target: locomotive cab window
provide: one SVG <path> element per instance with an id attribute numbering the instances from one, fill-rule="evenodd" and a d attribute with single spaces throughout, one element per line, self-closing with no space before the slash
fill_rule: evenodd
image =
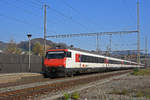
<path id="1" fill-rule="evenodd" d="M 71 52 L 64 52 L 66 53 L 66 57 L 70 57 L 71 59 Z"/>
<path id="2" fill-rule="evenodd" d="M 65 52 L 63 51 L 49 51 L 48 53 L 47 51 L 46 58 L 51 59 L 63 59 L 65 56 Z"/>

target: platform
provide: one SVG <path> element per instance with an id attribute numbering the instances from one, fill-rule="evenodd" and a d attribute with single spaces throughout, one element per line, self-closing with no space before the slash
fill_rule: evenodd
<path id="1" fill-rule="evenodd" d="M 20 79 L 23 78 L 31 77 L 42 76 L 42 74 L 38 73 L 4 73 L 0 74 L 0 85 L 2 83 L 15 82 L 15 81 Z"/>

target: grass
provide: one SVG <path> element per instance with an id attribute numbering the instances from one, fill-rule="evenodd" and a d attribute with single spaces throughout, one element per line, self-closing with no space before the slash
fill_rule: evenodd
<path id="1" fill-rule="evenodd" d="M 71 94 L 67 93 L 65 93 L 63 98 L 65 99 L 63 100 L 78 100 L 80 96 L 78 92 L 75 92 Z"/>
<path id="2" fill-rule="evenodd" d="M 149 99 L 150 99 L 150 90 L 146 89 L 144 90 L 138 91 L 135 93 L 135 97 L 145 97 Z"/>
<path id="3" fill-rule="evenodd" d="M 139 76 L 150 76 L 150 69 L 134 69 L 132 75 Z"/>
<path id="4" fill-rule="evenodd" d="M 71 94 L 65 93 L 64 96 L 64 100 L 69 100 L 71 96 L 69 95 Z"/>
<path id="5" fill-rule="evenodd" d="M 145 98 L 150 99 L 150 89 L 139 89 L 141 90 L 133 91 L 132 92 L 135 94 L 134 97 L 147 97 Z M 128 89 L 123 89 L 121 90 L 117 89 L 113 89 L 109 94 L 122 95 L 130 96 L 131 91 L 126 90 Z"/>
<path id="6" fill-rule="evenodd" d="M 144 97 L 144 93 L 140 91 L 137 91 L 135 96 L 138 97 Z"/>
<path id="7" fill-rule="evenodd" d="M 128 95 L 128 93 L 129 95 L 128 90 L 125 89 L 121 90 L 117 89 L 113 89 L 109 94 L 124 95 Z"/>
<path id="8" fill-rule="evenodd" d="M 75 100 L 78 100 L 80 96 L 78 92 L 75 92 L 71 94 L 71 98 Z"/>

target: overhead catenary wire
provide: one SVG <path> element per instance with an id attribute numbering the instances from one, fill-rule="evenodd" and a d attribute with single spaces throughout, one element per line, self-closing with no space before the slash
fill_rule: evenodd
<path id="1" fill-rule="evenodd" d="M 0 13 L 0 16 L 14 21 L 25 24 L 30 24 L 30 23 L 24 20 L 19 19 L 15 17 L 5 15 Z"/>
<path id="2" fill-rule="evenodd" d="M 34 1 L 39 3 L 43 5 L 45 3 L 43 1 L 39 0 L 34 0 Z"/>
<path id="3" fill-rule="evenodd" d="M 30 25 L 35 28 L 37 29 L 41 28 L 39 29 L 42 29 L 42 27 L 34 25 L 31 23 L 25 20 L 22 20 L 18 18 L 11 16 L 10 16 L 0 13 L 0 16 L 11 20 L 13 21 L 17 21 L 16 22 L 28 25 Z M 53 32 L 54 33 L 55 32 L 56 34 L 56 32 L 52 30 L 48 30 L 49 32 Z"/>
<path id="4" fill-rule="evenodd" d="M 5 4 L 6 3 L 8 5 L 12 6 L 12 7 L 15 7 L 20 9 L 23 10 L 25 13 L 30 14 L 30 15 L 39 16 L 41 17 L 40 15 L 42 15 L 42 14 L 38 14 L 33 12 L 34 11 L 28 10 L 24 8 L 14 4 L 6 1 L 7 1 L 3 0 Z M 52 23 L 52 24 L 56 24 L 57 22 L 53 22 L 48 20 L 48 22 Z M 55 31 L 52 30 L 48 30 L 49 32 L 57 33 Z M 38 8 L 39 10 L 40 8 Z M 42 27 L 40 27 L 42 29 Z M 15 1 L 18 1 L 18 0 Z M 42 8 L 42 7 L 41 7 Z M 41 9 L 42 10 L 42 9 Z M 13 18 L 14 19 L 14 18 Z M 16 19 L 16 18 L 15 18 Z M 31 24 L 31 23 L 30 24 Z"/>
<path id="5" fill-rule="evenodd" d="M 94 23 L 96 22 L 90 19 L 93 19 L 88 16 L 86 16 L 74 7 L 68 3 L 68 2 L 64 0 L 59 0 L 62 2 L 64 2 L 62 3 L 68 7 L 77 14 L 77 15 L 85 18 L 85 16 L 87 20 L 88 18 L 88 21 L 92 22 L 90 25 L 97 27 L 98 25 Z M 93 29 L 92 28 L 92 30 L 93 30 Z"/>
<path id="6" fill-rule="evenodd" d="M 37 9 L 41 9 L 42 11 L 42 6 L 35 3 L 31 1 L 30 3 L 25 2 L 23 2 L 28 0 L 26 0 L 17 0 L 15 1 L 20 1 L 24 4 L 25 3 L 28 5 L 33 5 L 29 7 L 31 7 L 35 9 L 36 8 Z"/>
<path id="7" fill-rule="evenodd" d="M 47 38 L 67 38 L 76 37 L 89 36 L 93 36 L 102 35 L 106 35 L 119 34 L 127 34 L 136 33 L 139 31 L 117 31 L 115 32 L 101 32 L 89 33 L 85 33 L 71 34 L 67 34 L 55 35 L 47 36 Z"/>
<path id="8" fill-rule="evenodd" d="M 137 16 L 133 16 L 133 11 L 131 11 L 131 9 L 128 5 L 126 1 L 127 0 L 122 0 L 122 2 L 125 6 L 126 10 L 128 10 L 128 13 L 130 18 L 133 23 L 136 23 L 136 20 L 133 20 L 136 18 L 133 18 Z"/>
<path id="9" fill-rule="evenodd" d="M 62 16 L 67 19 L 68 19 L 77 24 L 81 26 L 82 26 L 82 28 L 86 29 L 84 30 L 89 30 L 89 28 L 88 28 L 84 25 L 79 22 L 74 20 L 71 16 L 68 16 L 61 12 L 51 7 L 50 8 L 51 10 Z"/>
<path id="10" fill-rule="evenodd" d="M 40 8 L 42 7 L 42 4 L 35 2 L 32 0 L 30 0 L 30 2 L 31 4 L 36 6 Z"/>
<path id="11" fill-rule="evenodd" d="M 61 12 L 51 7 L 49 7 L 51 10 L 64 17 L 73 21 L 74 22 L 75 22 L 83 26 L 82 24 L 73 20 L 71 16 L 68 16 Z M 32 1 L 31 3 L 32 3 L 38 6 L 39 6 L 44 4 L 42 2 L 38 2 L 41 4 L 38 4 Z"/>
<path id="12" fill-rule="evenodd" d="M 30 0 L 30 2 L 31 2 L 35 5 L 40 6 L 44 4 L 42 2 L 38 2 L 35 0 Z"/>
<path id="13" fill-rule="evenodd" d="M 67 19 L 71 20 L 73 22 L 83 27 L 84 29 L 89 30 L 89 28 L 85 26 L 84 24 L 80 23 L 80 22 L 76 21 L 72 18 L 72 16 L 65 15 L 65 14 L 55 9 L 56 9 L 51 7 L 50 8 L 53 11 Z M 38 1 L 37 2 L 39 2 L 40 4 L 44 4 L 41 2 Z M 35 0 L 36 1 L 36 0 Z"/>
<path id="14" fill-rule="evenodd" d="M 39 15 L 43 15 L 42 14 L 38 14 L 30 10 L 25 9 L 22 7 L 14 5 L 15 7 L 20 9 L 21 8 L 22 9 L 27 13 L 35 16 L 39 16 L 42 17 Z M 30 4 L 34 3 L 34 5 L 37 5 L 38 6 L 37 10 L 38 8 L 40 12 L 40 9 L 42 12 L 42 9 L 41 9 L 43 5 L 39 5 L 35 3 L 34 2 L 30 2 Z M 48 22 L 52 24 L 56 24 L 60 22 L 53 21 L 55 20 L 51 21 L 48 19 L 47 20 Z M 11 5 L 13 3 L 8 3 Z M 55 31 L 52 32 L 57 33 Z M 19 0 L 15 0 L 17 1 Z M 40 6 L 40 7 L 39 8 L 39 6 Z"/>
<path id="15" fill-rule="evenodd" d="M 61 23 L 65 23 L 63 22 L 61 21 L 63 20 L 56 21 L 55 19 L 55 23 L 53 19 L 53 22 L 48 19 L 47 20 L 47 21 L 52 23 L 53 24 L 57 24 L 61 22 Z M 43 5 L 47 3 L 45 3 L 39 0 L 33 0 L 36 2 L 40 3 L 42 6 L 43 9 Z M 37 6 L 39 6 L 38 4 Z M 49 14 L 48 12 L 47 14 Z M 31 3 L 32 3 L 32 2 L 31 1 Z M 49 7 L 50 9 L 50 6 Z M 48 10 L 47 9 L 47 11 L 48 11 Z M 56 16 L 57 16 L 57 15 L 56 14 Z M 62 14 L 62 16 L 63 16 L 63 15 Z M 58 15 L 58 17 L 59 17 L 59 16 Z M 66 17 L 67 17 L 67 16 L 66 15 Z"/>
<path id="16" fill-rule="evenodd" d="M 62 14 L 58 14 L 66 18 L 67 19 L 72 20 L 74 19 L 70 16 L 66 15 L 63 13 L 57 10 L 57 11 Z M 83 25 L 85 24 L 83 24 L 79 22 L 79 24 L 76 20 L 72 21 L 82 26 L 82 24 L 85 29 L 89 29 L 85 26 Z M 31 2 L 31 4 L 35 3 L 33 4 L 36 5 L 39 9 L 40 7 L 38 6 L 42 5 L 34 2 Z M 24 20 L 18 20 L 18 23 L 20 21 L 22 24 L 23 22 L 21 21 L 24 21 Z M 25 24 L 29 23 L 25 21 L 24 25 Z M 70 8 L 72 9 L 71 6 Z M 54 33 L 56 33 L 55 31 Z M 75 10 L 74 9 L 74 11 L 75 11 Z M 29 13 L 30 13 L 30 12 L 29 11 Z M 9 16 L 8 15 L 8 17 L 9 17 Z M 33 24 L 33 26 L 34 26 L 34 25 Z M 87 28 L 85 28 L 85 27 L 86 27 Z"/>
<path id="17" fill-rule="evenodd" d="M 77 14 L 81 16 L 82 13 L 72 6 L 67 2 L 65 0 L 61 0 L 61 2 L 62 2 L 68 7 L 71 9 L 73 10 L 71 11 L 73 11 Z M 85 17 L 87 18 L 88 16 Z M 89 19 L 90 18 L 88 18 L 88 19 Z"/>
<path id="18" fill-rule="evenodd" d="M 81 14 L 78 10 L 73 7 L 68 3 L 64 0 L 61 0 L 61 2 L 62 2 L 68 7 L 72 9 L 75 13 L 80 14 Z"/>
<path id="19" fill-rule="evenodd" d="M 38 15 L 38 16 L 40 15 L 30 10 L 28 10 L 24 8 L 21 6 L 19 6 L 4 0 L 1 0 L 1 3 L 4 3 L 8 5 L 13 7 L 18 8 L 20 9 L 21 7 L 21 11 L 22 9 L 25 13 L 36 16 Z"/>
<path id="20" fill-rule="evenodd" d="M 81 13 L 77 10 L 64 0 L 61 0 L 63 3 L 75 12 L 79 15 L 81 16 Z M 79 23 L 81 26 L 82 26 L 81 24 Z M 85 25 L 83 26 L 84 27 L 85 27 Z M 87 16 L 86 17 L 87 19 Z"/>
<path id="21" fill-rule="evenodd" d="M 82 28 L 86 29 L 84 30 L 88 30 L 90 29 L 83 24 L 75 20 L 70 16 L 66 15 L 63 13 L 51 7 L 50 8 L 51 10 L 64 17 L 64 18 L 68 19 L 77 24 L 81 26 L 82 26 Z M 38 3 L 31 0 L 30 3 L 37 6 L 38 7 L 42 5 L 43 3 L 42 2 L 38 2 Z M 52 23 L 55 24 L 56 24 L 56 22 Z M 49 20 L 48 19 L 48 21 L 49 21 Z"/>

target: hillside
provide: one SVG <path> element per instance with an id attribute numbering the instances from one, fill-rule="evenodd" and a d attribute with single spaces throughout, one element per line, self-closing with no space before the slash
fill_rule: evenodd
<path id="1" fill-rule="evenodd" d="M 67 48 L 68 46 L 64 43 L 57 43 L 53 42 L 50 40 L 46 40 L 46 44 L 51 47 L 54 48 L 57 46 L 60 46 L 62 48 Z M 21 42 L 17 44 L 17 47 L 22 49 L 23 50 L 27 51 L 29 48 L 29 42 L 27 41 L 21 41 Z M 44 39 L 40 38 L 34 38 L 36 39 L 32 39 L 31 42 L 31 48 L 37 43 L 41 43 L 39 44 L 44 45 Z M 5 43 L 1 41 L 0 42 L 0 48 L 1 50 L 7 48 L 7 47 L 9 43 Z"/>
<path id="2" fill-rule="evenodd" d="M 46 40 L 47 47 L 48 46 L 52 48 L 56 48 L 56 46 L 59 46 L 61 48 L 66 48 L 71 47 L 64 43 L 56 43 L 50 40 Z M 117 52 L 112 52 L 111 55 L 114 56 L 124 55 L 135 54 L 136 56 L 137 52 L 138 51 L 129 51 L 131 52 L 127 51 L 121 51 Z M 21 42 L 17 44 L 17 47 L 23 50 L 24 51 L 28 51 L 29 47 L 29 42 L 27 41 L 21 41 Z M 36 43 L 41 43 L 39 44 L 44 45 L 44 39 L 42 38 L 33 38 L 35 39 L 31 39 L 31 50 Z M 6 47 L 7 49 L 7 47 L 9 43 L 5 43 L 1 41 L 0 42 L 0 50 L 4 50 Z M 106 52 L 102 52 L 100 53 L 105 55 Z M 91 51 L 94 53 L 95 52 L 96 54 L 96 51 Z M 79 49 L 80 51 L 80 48 L 76 48 L 74 49 Z M 141 55 L 145 55 L 142 53 L 141 51 Z M 150 57 L 150 54 L 149 55 Z"/>
<path id="3" fill-rule="evenodd" d="M 0 42 L 0 50 L 1 50 L 7 47 L 8 44 L 1 41 Z"/>

